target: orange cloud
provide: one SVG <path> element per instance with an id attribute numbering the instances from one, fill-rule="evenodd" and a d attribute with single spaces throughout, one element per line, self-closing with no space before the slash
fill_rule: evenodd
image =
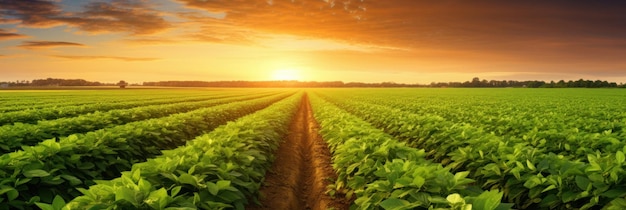
<path id="1" fill-rule="evenodd" d="M 77 60 L 87 60 L 104 59 L 108 59 L 126 61 L 151 61 L 158 60 L 161 58 L 146 58 L 130 57 L 110 56 L 82 56 L 62 55 L 53 55 L 52 57 Z"/>
<path id="2" fill-rule="evenodd" d="M 15 39 L 27 38 L 28 36 L 22 34 L 14 33 L 8 30 L 2 29 L 0 29 L 0 41 L 4 40 Z"/>
<path id="3" fill-rule="evenodd" d="M 23 26 L 45 28 L 65 24 L 79 28 L 80 30 L 92 33 L 102 33 L 119 32 L 133 34 L 151 34 L 163 31 L 168 29 L 172 26 L 161 17 L 161 13 L 151 8 L 152 6 L 143 0 L 119 0 L 91 2 L 85 6 L 81 12 L 75 13 L 63 12 L 56 1 L 34 0 L 27 1 L 3 1 L 0 5 L 0 19 L 3 22 L 13 22 L 17 21 Z"/>
<path id="4" fill-rule="evenodd" d="M 115 32 L 124 32 L 134 34 L 151 34 L 163 31 L 168 29 L 172 26 L 161 17 L 160 12 L 153 9 L 145 1 L 129 0 L 114 0 L 110 2 L 93 2 L 87 5 L 84 11 L 73 16 L 59 18 L 59 19 L 84 31 L 96 33 Z"/>
<path id="5" fill-rule="evenodd" d="M 0 5 L 0 19 L 4 22 L 20 22 L 22 25 L 30 27 L 49 27 L 61 24 L 62 23 L 54 18 L 61 15 L 62 11 L 53 1 L 39 0 L 30 0 L 26 1 L 22 0 L 15 0 L 13 1 L 3 1 Z"/>
<path id="6" fill-rule="evenodd" d="M 85 46 L 85 45 L 78 43 L 69 42 L 55 41 L 26 41 L 17 47 L 19 47 L 29 49 L 44 48 L 65 47 L 80 47 Z"/>
<path id="7" fill-rule="evenodd" d="M 477 2 L 457 1 L 422 1 L 410 0 L 376 1 L 349 0 L 343 1 L 327 0 L 323 1 L 315 0 L 233 0 L 229 1 L 215 0 L 176 0 L 190 7 L 201 9 L 211 12 L 226 12 L 224 20 L 214 20 L 214 22 L 227 22 L 240 28 L 245 28 L 278 34 L 287 34 L 327 39 L 335 39 L 345 42 L 376 46 L 391 49 L 397 48 L 414 50 L 435 49 L 439 51 L 454 51 L 466 54 L 494 54 L 512 60 L 523 60 L 530 61 L 558 55 L 556 61 L 566 61 L 583 57 L 600 60 L 615 56 L 616 51 L 623 55 L 626 51 L 626 14 L 623 10 L 626 6 L 626 2 L 604 2 L 562 1 L 542 2 L 541 6 L 532 2 L 518 1 L 514 2 L 490 0 Z M 214 23 L 207 22 L 205 27 L 209 30 Z M 232 36 L 238 36 L 241 32 L 233 31 Z M 594 54 L 580 53 L 585 51 L 594 52 Z M 226 34 L 229 30 L 216 32 Z"/>
<path id="8" fill-rule="evenodd" d="M 177 43 L 178 41 L 173 39 L 163 38 L 132 38 L 130 39 L 124 39 L 123 41 L 126 43 L 141 45 L 153 45 L 172 44 Z"/>

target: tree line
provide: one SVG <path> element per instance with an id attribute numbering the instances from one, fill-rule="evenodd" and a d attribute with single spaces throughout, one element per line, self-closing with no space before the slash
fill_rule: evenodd
<path id="1" fill-rule="evenodd" d="M 143 86 L 158 86 L 181 87 L 456 87 L 471 88 L 475 87 L 484 88 L 502 88 L 506 87 L 529 88 L 619 88 L 617 87 L 626 88 L 626 84 L 619 84 L 612 82 L 597 80 L 593 81 L 580 79 L 575 81 L 571 80 L 567 81 L 561 80 L 557 82 L 552 81 L 548 82 L 535 80 L 529 81 L 501 80 L 480 80 L 477 76 L 470 81 L 460 82 L 446 82 L 432 83 L 428 85 L 418 84 L 407 84 L 391 82 L 373 83 L 351 82 L 345 83 L 341 81 L 319 82 L 283 81 L 192 81 L 170 81 L 148 82 L 143 82 Z"/>
<path id="2" fill-rule="evenodd" d="M 498 80 L 480 80 L 477 76 L 470 81 L 461 82 L 435 83 L 434 82 L 429 85 L 431 87 L 515 87 L 538 88 L 609 88 L 626 87 L 626 84 L 618 84 L 614 82 L 603 81 L 599 80 L 585 80 L 581 79 L 577 80 L 568 80 L 570 81 L 559 80 L 558 82 L 552 81 L 548 82 L 535 80 L 530 81 Z"/>
<path id="3" fill-rule="evenodd" d="M 562 80 L 549 82 L 534 80 L 525 81 L 507 80 L 486 80 L 476 77 L 471 80 L 463 82 L 434 82 L 430 84 L 408 84 L 391 82 L 373 83 L 330 81 L 325 82 L 307 81 L 170 81 L 144 82 L 141 84 L 134 84 L 132 85 L 177 87 L 276 87 L 375 87 L 451 87 L 474 88 L 503 88 L 507 87 L 524 88 L 626 88 L 626 84 L 619 84 L 612 82 L 597 80 L 582 80 L 584 79 L 566 81 Z M 46 79 L 37 79 L 30 81 L 25 80 L 6 82 L 0 82 L 1 87 L 26 86 L 112 86 L 116 85 L 121 86 L 129 85 L 122 80 L 117 83 L 107 83 L 88 81 L 81 79 L 70 79 L 48 78 Z"/>
<path id="4" fill-rule="evenodd" d="M 22 86 L 20 87 L 27 86 L 94 86 L 115 85 L 113 84 L 97 82 L 87 81 L 83 79 L 68 79 L 50 78 L 45 79 L 35 79 L 31 81 L 25 80 L 21 80 L 5 82 L 0 82 L 0 84 L 5 84 L 8 86 Z"/>

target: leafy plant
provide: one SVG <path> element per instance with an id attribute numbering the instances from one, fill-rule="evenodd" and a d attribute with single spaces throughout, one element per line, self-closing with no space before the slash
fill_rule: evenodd
<path id="1" fill-rule="evenodd" d="M 334 185 L 336 191 L 341 191 L 349 197 L 356 196 L 352 209 L 421 209 L 436 208 L 471 209 L 471 205 L 465 203 L 463 199 L 452 199 L 462 193 L 469 199 L 479 196 L 474 199 L 479 206 L 491 209 L 495 201 L 495 207 L 500 207 L 500 199 L 503 193 L 489 194 L 481 194 L 471 189 L 471 184 L 474 180 L 467 178 L 468 172 L 451 173 L 449 168 L 445 168 L 440 164 L 427 160 L 425 151 L 410 147 L 359 119 L 339 109 L 317 97 L 311 97 L 315 117 L 320 124 L 320 132 L 329 145 L 333 154 L 333 167 L 337 172 L 338 178 Z M 502 208 L 508 207 L 503 204 Z"/>
<path id="2" fill-rule="evenodd" d="M 39 121 L 37 124 L 27 124 L 17 123 L 10 125 L 0 126 L 0 150 L 4 153 L 19 149 L 23 146 L 34 145 L 46 139 L 64 137 L 72 134 L 76 134 L 114 126 L 122 124 L 154 118 L 165 117 L 172 114 L 181 113 L 212 106 L 267 96 L 265 93 L 258 95 L 249 95 L 237 97 L 219 96 L 196 98 L 181 100 L 174 100 L 159 102 L 168 104 L 149 105 L 155 102 L 141 104 L 142 106 L 129 109 L 118 109 L 105 112 L 99 111 L 70 118 L 62 118 L 54 120 Z M 136 106 L 139 102 L 132 103 Z"/>
<path id="3" fill-rule="evenodd" d="M 271 165 L 273 154 L 281 140 L 287 133 L 289 125 L 298 107 L 302 94 L 297 94 L 262 110 L 229 123 L 191 141 L 186 145 L 173 150 L 163 151 L 163 155 L 150 159 L 145 162 L 133 164 L 131 171 L 123 172 L 121 177 L 108 181 L 101 181 L 87 190 L 80 190 L 84 194 L 69 202 L 65 208 L 70 209 L 91 209 L 95 208 L 130 209 L 243 209 L 249 199 L 258 196 L 258 191 L 266 171 Z"/>
<path id="4" fill-rule="evenodd" d="M 72 135 L 65 138 L 61 138 L 58 142 L 53 139 L 44 141 L 35 146 L 25 146 L 22 151 L 5 154 L 0 157 L 0 182 L 16 190 L 7 190 L 7 201 L 2 204 L 15 208 L 23 208 L 34 205 L 33 199 L 42 202 L 51 203 L 56 195 L 68 200 L 81 194 L 76 188 L 85 187 L 95 184 L 97 180 L 118 177 L 120 172 L 131 169 L 133 164 L 161 154 L 162 149 L 172 149 L 184 144 L 189 140 L 205 133 L 231 120 L 247 115 L 270 105 L 293 94 L 288 92 L 282 94 L 200 109 L 190 112 L 172 115 L 167 117 L 136 122 L 84 134 Z"/>

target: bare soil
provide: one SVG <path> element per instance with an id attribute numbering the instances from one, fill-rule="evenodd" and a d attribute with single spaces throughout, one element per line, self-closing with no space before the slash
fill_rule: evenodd
<path id="1" fill-rule="evenodd" d="M 332 183 L 337 177 L 331 165 L 331 155 L 327 145 L 318 133 L 319 126 L 313 116 L 307 94 L 305 95 L 297 114 L 290 128 L 290 133 L 280 146 L 276 154 L 276 158 L 272 167 L 266 174 L 266 178 L 260 190 L 261 194 L 261 207 L 253 203 L 245 209 L 260 210 L 319 210 L 334 209 L 338 210 L 349 209 L 350 202 L 340 195 L 333 199 L 325 193 L 327 185 Z"/>

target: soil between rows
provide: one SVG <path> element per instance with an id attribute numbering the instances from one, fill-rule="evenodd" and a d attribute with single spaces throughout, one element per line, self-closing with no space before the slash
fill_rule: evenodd
<path id="1" fill-rule="evenodd" d="M 326 194 L 326 186 L 338 177 L 331 166 L 331 155 L 327 145 L 318 133 L 319 126 L 313 116 L 308 97 L 305 93 L 296 116 L 290 127 L 290 132 L 286 139 L 282 142 L 276 154 L 276 158 L 272 167 L 266 174 L 265 181 L 260 189 L 261 195 L 261 206 L 254 204 L 249 205 L 246 209 L 259 210 L 325 210 L 330 208 L 338 210 L 349 209 L 350 202 L 342 196 L 338 196 L 334 199 Z"/>

